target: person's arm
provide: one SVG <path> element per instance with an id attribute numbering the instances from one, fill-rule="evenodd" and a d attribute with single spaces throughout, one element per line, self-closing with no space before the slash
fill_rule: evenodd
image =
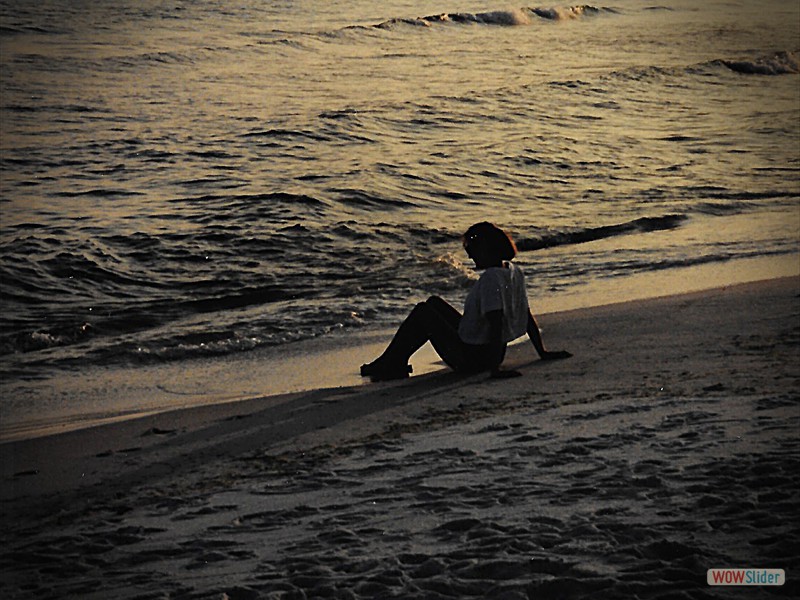
<path id="1" fill-rule="evenodd" d="M 532 312 L 528 311 L 527 333 L 531 342 L 542 360 L 551 360 L 568 358 L 573 355 L 566 351 L 549 351 L 545 349 L 540 330 Z"/>
<path id="2" fill-rule="evenodd" d="M 493 357 L 490 376 L 493 378 L 505 378 L 516 377 L 522 375 L 517 371 L 499 369 L 504 356 L 505 344 L 502 338 L 502 322 L 503 314 L 502 310 L 496 310 L 488 313 L 485 316 L 489 323 L 490 329 L 490 339 L 489 343 Z"/>

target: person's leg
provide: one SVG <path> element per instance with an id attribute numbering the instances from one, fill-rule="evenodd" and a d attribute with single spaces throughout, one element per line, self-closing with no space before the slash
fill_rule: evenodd
<path id="1" fill-rule="evenodd" d="M 371 363 L 362 366 L 361 371 L 362 375 L 376 376 L 389 378 L 404 377 L 408 372 L 407 364 L 410 357 L 429 340 L 441 358 L 451 367 L 458 368 L 464 363 L 463 343 L 458 334 L 458 322 L 461 317 L 457 310 L 438 297 L 432 297 L 427 301 L 416 305 L 400 326 L 390 344 L 381 356 Z"/>
<path id="2" fill-rule="evenodd" d="M 426 304 L 439 313 L 443 320 L 445 320 L 453 329 L 458 330 L 459 324 L 462 317 L 461 313 L 457 309 L 441 298 L 437 296 L 431 296 L 426 302 Z"/>
<path id="3" fill-rule="evenodd" d="M 456 370 L 463 368 L 467 365 L 466 346 L 459 336 L 458 329 L 462 316 L 460 312 L 438 296 L 432 296 L 425 303 L 429 308 L 432 314 L 428 326 L 429 340 L 437 353 L 447 365 Z"/>

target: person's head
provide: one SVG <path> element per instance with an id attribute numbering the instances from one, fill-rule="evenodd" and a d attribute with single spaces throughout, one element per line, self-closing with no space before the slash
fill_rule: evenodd
<path id="1" fill-rule="evenodd" d="M 464 247 L 467 253 L 475 262 L 478 267 L 483 268 L 500 265 L 504 261 L 510 261 L 517 255 L 517 249 L 511 237 L 502 230 L 489 222 L 483 222 L 472 225 L 465 233 L 462 238 Z"/>

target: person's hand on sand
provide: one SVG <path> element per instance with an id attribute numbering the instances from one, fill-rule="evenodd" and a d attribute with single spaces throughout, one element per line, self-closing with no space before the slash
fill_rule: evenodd
<path id="1" fill-rule="evenodd" d="M 527 332 L 530 340 L 537 352 L 541 360 L 554 360 L 570 358 L 573 355 L 567 351 L 550 351 L 545 349 L 540 330 L 538 325 L 532 313 L 528 312 Z"/>

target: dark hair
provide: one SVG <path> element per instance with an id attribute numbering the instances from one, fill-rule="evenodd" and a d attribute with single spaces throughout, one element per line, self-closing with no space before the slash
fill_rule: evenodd
<path id="1" fill-rule="evenodd" d="M 481 222 L 471 226 L 462 237 L 463 244 L 465 249 L 475 244 L 481 244 L 495 253 L 495 256 L 500 260 L 510 261 L 517 255 L 517 248 L 510 236 L 501 229 L 488 222 Z"/>

